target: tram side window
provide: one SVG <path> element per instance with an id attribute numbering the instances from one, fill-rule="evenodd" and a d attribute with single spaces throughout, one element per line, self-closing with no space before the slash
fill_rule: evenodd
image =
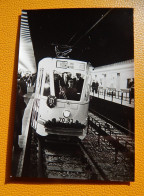
<path id="1" fill-rule="evenodd" d="M 81 74 L 79 73 L 73 73 L 73 74 L 69 72 L 65 72 L 61 73 L 54 73 L 54 79 L 55 95 L 58 99 L 64 99 L 71 100 L 80 101 L 84 80 Z"/>
<path id="2" fill-rule="evenodd" d="M 50 94 L 50 79 L 49 74 L 46 74 L 45 79 L 44 87 L 43 96 L 49 96 Z"/>
<path id="3" fill-rule="evenodd" d="M 40 73 L 40 85 L 39 94 L 41 94 L 42 81 L 43 77 L 43 68 Z"/>
<path id="4" fill-rule="evenodd" d="M 38 85 L 37 91 L 40 95 L 40 91 L 41 81 L 41 70 L 40 68 L 38 80 L 38 84 L 37 87 Z"/>

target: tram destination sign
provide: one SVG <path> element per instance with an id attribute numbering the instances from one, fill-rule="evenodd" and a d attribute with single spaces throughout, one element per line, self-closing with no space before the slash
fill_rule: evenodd
<path id="1" fill-rule="evenodd" d="M 85 71 L 85 63 L 80 63 L 79 61 L 71 62 L 68 63 L 68 61 L 59 61 L 59 59 L 56 63 L 56 67 L 58 68 L 67 69 L 73 69 L 78 70 Z"/>

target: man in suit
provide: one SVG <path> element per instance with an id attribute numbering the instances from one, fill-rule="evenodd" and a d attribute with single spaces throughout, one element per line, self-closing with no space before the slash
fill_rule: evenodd
<path id="1" fill-rule="evenodd" d="M 72 75 L 70 72 L 66 73 L 66 71 L 63 75 L 63 79 L 66 89 L 69 85 L 68 84 L 69 80 L 72 80 L 71 74 Z"/>
<path id="2" fill-rule="evenodd" d="M 96 88 L 95 90 L 96 92 L 97 93 L 99 85 L 98 81 L 97 80 L 95 86 Z"/>
<path id="3" fill-rule="evenodd" d="M 66 96 L 68 100 L 77 100 L 78 102 L 79 98 L 78 100 L 77 90 L 74 86 L 74 81 L 73 80 L 69 80 L 68 83 L 68 88 L 66 90 Z"/>
<path id="4" fill-rule="evenodd" d="M 84 79 L 82 78 L 80 73 L 76 73 L 76 78 L 77 76 L 75 83 L 75 87 L 76 85 L 77 92 L 81 94 L 82 92 L 83 85 Z"/>
<path id="5" fill-rule="evenodd" d="M 54 74 L 54 82 L 55 92 L 55 96 L 59 99 L 65 99 L 65 92 L 66 86 L 64 80 L 59 74 L 55 73 Z"/>

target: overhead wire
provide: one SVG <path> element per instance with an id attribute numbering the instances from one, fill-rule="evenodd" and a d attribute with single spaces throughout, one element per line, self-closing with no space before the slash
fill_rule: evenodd
<path id="1" fill-rule="evenodd" d="M 91 28 L 86 31 L 76 42 L 72 45 L 72 48 L 75 47 L 78 42 L 84 37 L 97 25 L 111 12 L 113 8 L 112 8 L 106 12 L 100 19 L 93 24 Z"/>
<path id="2" fill-rule="evenodd" d="M 110 9 L 103 15 L 102 16 L 99 20 L 94 23 L 82 36 L 72 45 L 71 46 L 67 45 L 63 45 L 62 47 L 62 45 L 59 47 L 64 48 L 69 48 L 68 50 L 64 51 L 63 52 L 58 49 L 58 45 L 54 44 L 52 44 L 56 46 L 55 48 L 56 54 L 57 56 L 62 55 L 66 56 L 68 54 L 72 51 L 72 48 L 74 48 L 82 38 L 83 38 L 97 25 L 111 12 L 113 8 L 112 8 Z M 69 39 L 68 43 L 70 43 L 77 34 L 79 32 L 77 32 Z"/>

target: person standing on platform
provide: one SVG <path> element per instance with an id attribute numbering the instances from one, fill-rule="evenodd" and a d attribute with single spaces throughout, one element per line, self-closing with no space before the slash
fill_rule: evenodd
<path id="1" fill-rule="evenodd" d="M 96 90 L 96 84 L 94 80 L 93 79 L 92 85 L 92 87 L 93 97 Z"/>
<path id="2" fill-rule="evenodd" d="M 27 94 L 27 87 L 26 83 L 23 78 L 22 76 L 21 78 L 18 82 L 19 87 L 20 85 L 21 91 L 20 93 L 22 94 L 22 96 L 26 94 Z"/>
<path id="3" fill-rule="evenodd" d="M 96 93 L 96 95 L 98 90 L 99 84 L 96 80 L 95 87 L 96 91 L 95 89 Z"/>

